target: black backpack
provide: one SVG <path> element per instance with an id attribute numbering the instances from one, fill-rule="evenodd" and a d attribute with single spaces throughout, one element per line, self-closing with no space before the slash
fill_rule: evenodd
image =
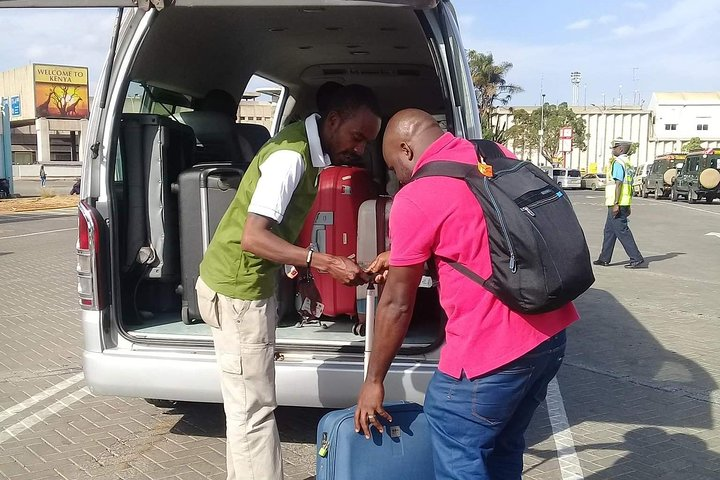
<path id="1" fill-rule="evenodd" d="M 458 262 L 442 257 L 450 266 L 484 287 L 514 311 L 533 314 L 547 312 L 557 309 L 578 297 L 595 282 L 588 248 L 583 232 L 567 195 L 546 173 L 531 163 L 508 158 L 495 143 L 484 140 L 473 140 L 478 154 L 494 170 L 491 177 L 482 175 L 477 166 L 448 161 L 434 161 L 420 168 L 411 181 L 430 176 L 442 176 L 464 179 L 483 209 L 488 231 L 492 275 L 485 279 Z"/>

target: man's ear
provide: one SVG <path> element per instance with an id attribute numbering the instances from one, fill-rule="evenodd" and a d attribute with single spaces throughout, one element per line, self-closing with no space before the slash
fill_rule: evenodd
<path id="1" fill-rule="evenodd" d="M 410 146 L 405 142 L 401 142 L 401 146 L 400 144 L 401 149 L 407 160 L 407 161 L 411 161 L 413 160 L 414 154 Z"/>
<path id="2" fill-rule="evenodd" d="M 337 111 L 331 111 L 326 114 L 325 122 L 327 126 L 334 130 L 338 126 L 341 121 L 341 117 Z"/>

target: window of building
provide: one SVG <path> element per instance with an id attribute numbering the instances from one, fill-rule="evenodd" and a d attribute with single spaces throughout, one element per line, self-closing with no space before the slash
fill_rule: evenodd
<path id="1" fill-rule="evenodd" d="M 700 131 L 707 131 L 708 129 L 708 124 L 697 124 L 697 130 Z"/>
<path id="2" fill-rule="evenodd" d="M 677 130 L 677 124 L 665 124 L 665 130 L 668 131 L 673 131 Z"/>

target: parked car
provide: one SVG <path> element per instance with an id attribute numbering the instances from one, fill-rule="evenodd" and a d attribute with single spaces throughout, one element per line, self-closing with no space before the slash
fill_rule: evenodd
<path id="1" fill-rule="evenodd" d="M 652 165 L 652 163 L 646 163 L 636 168 L 634 172 L 633 181 L 632 188 L 633 186 L 633 196 L 639 196 L 643 194 L 645 180 Z"/>
<path id="2" fill-rule="evenodd" d="M 604 189 L 606 185 L 606 175 L 603 173 L 592 173 L 584 175 L 581 179 L 581 188 L 586 189 L 596 190 L 600 189 Z"/>
<path id="3" fill-rule="evenodd" d="M 720 197 L 720 148 L 690 153 L 688 154 L 682 168 L 679 172 L 671 192 L 671 201 L 677 201 L 680 196 L 684 196 L 690 204 L 694 203 L 705 198 L 706 203 L 711 203 L 715 198 Z"/>
<path id="4" fill-rule="evenodd" d="M 211 89 L 222 89 L 240 99 L 253 78 L 272 79 L 280 94 L 269 136 L 288 122 L 316 111 L 317 88 L 329 81 L 370 86 L 378 97 L 385 121 L 401 108 L 416 107 L 429 112 L 458 137 L 482 138 L 476 98 L 453 5 L 447 0 L 302 1 L 270 0 L 185 0 L 141 2 L 107 0 L 104 5 L 126 6 L 117 24 L 90 117 L 88 158 L 84 159 L 79 211 L 78 283 L 84 339 L 83 360 L 85 380 L 94 393 L 168 400 L 215 402 L 223 401 L 210 327 L 203 323 L 185 324 L 182 320 L 181 264 L 178 205 L 173 184 L 198 161 L 200 151 L 213 163 L 211 144 L 199 141 L 201 124 L 181 123 Z M 293 283 L 278 292 L 282 315 L 276 333 L 276 384 L 279 405 L 342 407 L 353 404 L 362 381 L 364 338 L 353 334 L 353 319 L 334 318 L 325 323 L 330 328 L 296 327 L 298 318 L 294 303 Z M 440 348 L 444 340 L 443 315 L 437 297 L 429 297 L 411 326 L 385 380 L 386 399 L 422 402 L 426 388 L 438 364 Z M 380 187 L 389 184 L 391 175 L 383 161 L 380 136 L 366 148 L 366 164 Z M 237 145 L 212 120 L 212 112 L 202 112 L 212 138 L 228 145 Z M 34 6 L 52 7 L 97 4 L 83 0 L 36 0 Z M 127 95 L 140 94 L 140 105 L 125 107 Z M 27 2 L 0 2 L 0 6 L 23 5 Z M 249 131 L 237 130 L 250 145 Z"/>
<path id="5" fill-rule="evenodd" d="M 575 169 L 557 168 L 553 168 L 553 179 L 564 189 L 581 189 L 581 178 L 582 176 L 580 171 Z"/>
<path id="6" fill-rule="evenodd" d="M 671 153 L 658 156 L 653 162 L 644 181 L 642 189 L 642 197 L 647 198 L 651 193 L 656 200 L 662 197 L 667 197 L 670 193 L 674 182 L 678 172 L 681 169 L 686 158 L 686 154 Z"/>

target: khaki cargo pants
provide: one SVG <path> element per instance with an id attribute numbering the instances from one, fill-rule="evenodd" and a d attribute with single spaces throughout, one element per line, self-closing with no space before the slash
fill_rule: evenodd
<path id="1" fill-rule="evenodd" d="M 199 278 L 196 287 L 199 311 L 204 321 L 211 326 L 217 360 L 220 368 L 222 393 L 226 417 L 227 459 L 228 480 L 279 480 L 283 479 L 281 446 L 274 414 L 276 405 L 274 353 L 277 306 L 275 298 L 252 301 L 233 299 L 213 291 Z"/>

